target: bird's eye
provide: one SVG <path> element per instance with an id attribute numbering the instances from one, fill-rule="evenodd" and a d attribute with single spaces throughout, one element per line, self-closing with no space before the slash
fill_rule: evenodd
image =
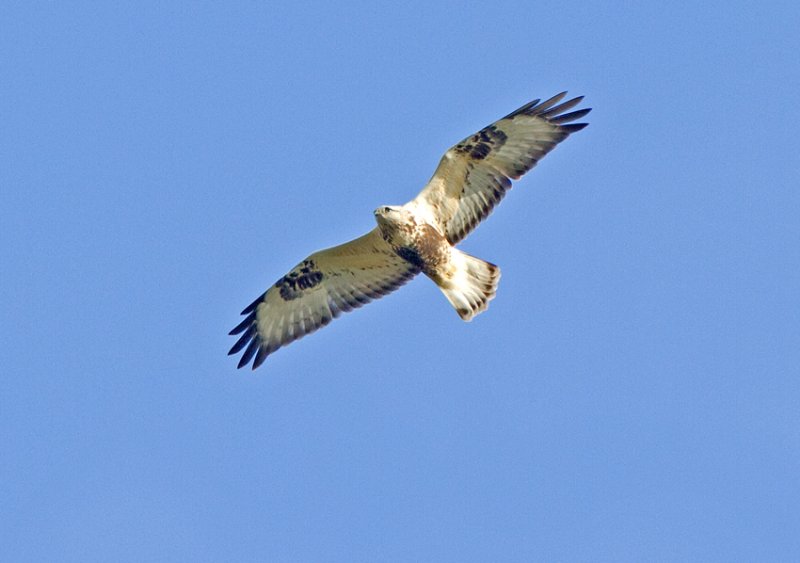
<path id="1" fill-rule="evenodd" d="M 390 212 L 390 208 L 387 206 L 388 207 L 384 207 L 383 211 L 386 213 Z"/>

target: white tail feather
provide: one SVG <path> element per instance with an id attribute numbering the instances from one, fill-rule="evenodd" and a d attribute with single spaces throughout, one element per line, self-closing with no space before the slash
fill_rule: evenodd
<path id="1" fill-rule="evenodd" d="M 469 322 L 474 316 L 487 309 L 489 301 L 495 297 L 500 275 L 500 269 L 495 265 L 477 258 L 453 248 L 451 252 L 451 263 L 454 268 L 453 277 L 437 284 L 448 300 L 462 319 Z"/>

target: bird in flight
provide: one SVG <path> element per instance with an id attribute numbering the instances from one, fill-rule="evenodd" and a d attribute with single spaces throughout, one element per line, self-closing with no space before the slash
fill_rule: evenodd
<path id="1" fill-rule="evenodd" d="M 437 285 L 462 319 L 468 321 L 484 310 L 496 293 L 500 272 L 497 266 L 461 251 L 455 247 L 492 211 L 512 184 L 569 135 L 586 127 L 587 123 L 574 123 L 589 113 L 590 108 L 570 111 L 584 99 L 580 96 L 563 102 L 565 91 L 545 101 L 535 100 L 463 140 L 446 151 L 432 177 L 416 198 L 401 206 L 380 206 L 373 212 L 378 225 L 361 238 L 311 254 L 241 312 L 246 318 L 229 333 L 240 336 L 228 355 L 244 351 L 238 363 L 239 369 L 252 361 L 252 369 L 259 367 L 269 354 L 327 324 L 339 315 L 392 292 L 422 272 Z"/>

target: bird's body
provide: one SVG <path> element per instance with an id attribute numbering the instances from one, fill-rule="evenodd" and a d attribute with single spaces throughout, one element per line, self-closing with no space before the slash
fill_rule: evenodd
<path id="1" fill-rule="evenodd" d="M 382 237 L 397 255 L 411 263 L 418 266 L 423 273 L 435 280 L 444 275 L 450 263 L 450 258 L 452 247 L 441 233 L 433 226 L 403 207 L 397 208 L 385 206 L 375 210 L 375 215 Z"/>
<path id="2" fill-rule="evenodd" d="M 275 350 L 329 323 L 332 318 L 395 290 L 418 274 L 423 273 L 437 284 L 461 318 L 468 321 L 485 309 L 496 293 L 500 272 L 497 266 L 460 251 L 455 246 L 490 212 L 511 186 L 511 180 L 519 178 L 568 135 L 585 127 L 586 123 L 569 123 L 588 114 L 589 108 L 564 114 L 583 99 L 576 98 L 560 104 L 563 93 L 542 103 L 535 100 L 457 144 L 446 152 L 432 178 L 416 198 L 402 206 L 381 206 L 375 210 L 377 227 L 365 235 L 348 243 L 312 254 L 289 272 L 241 313 L 247 316 L 230 334 L 243 333 L 229 353 L 234 354 L 244 349 L 239 368 L 253 360 L 254 370 Z"/>
<path id="3" fill-rule="evenodd" d="M 500 272 L 497 266 L 468 255 L 455 248 L 437 228 L 426 221 L 426 217 L 415 213 L 414 204 L 397 208 L 386 206 L 376 209 L 375 214 L 382 236 L 396 254 L 410 263 L 415 265 L 441 289 L 463 320 L 470 321 L 473 316 L 487 307 L 489 302 L 495 295 Z"/>

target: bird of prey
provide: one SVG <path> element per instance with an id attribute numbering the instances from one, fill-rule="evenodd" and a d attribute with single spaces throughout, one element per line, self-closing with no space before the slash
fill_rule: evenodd
<path id="1" fill-rule="evenodd" d="M 239 369 L 253 360 L 252 369 L 258 368 L 269 354 L 327 324 L 339 315 L 392 292 L 422 272 L 437 285 L 462 319 L 468 321 L 484 310 L 495 295 L 500 274 L 499 267 L 455 248 L 498 204 L 512 184 L 569 135 L 586 127 L 587 123 L 574 123 L 589 113 L 590 108 L 570 111 L 582 101 L 580 96 L 561 103 L 567 92 L 563 92 L 545 101 L 534 100 L 458 143 L 446 151 L 432 177 L 416 198 L 401 206 L 380 206 L 374 212 L 377 226 L 361 237 L 341 245 L 313 253 L 282 277 L 243 311 L 244 320 L 229 333 L 240 336 L 228 354 L 244 351 L 238 364 Z"/>

